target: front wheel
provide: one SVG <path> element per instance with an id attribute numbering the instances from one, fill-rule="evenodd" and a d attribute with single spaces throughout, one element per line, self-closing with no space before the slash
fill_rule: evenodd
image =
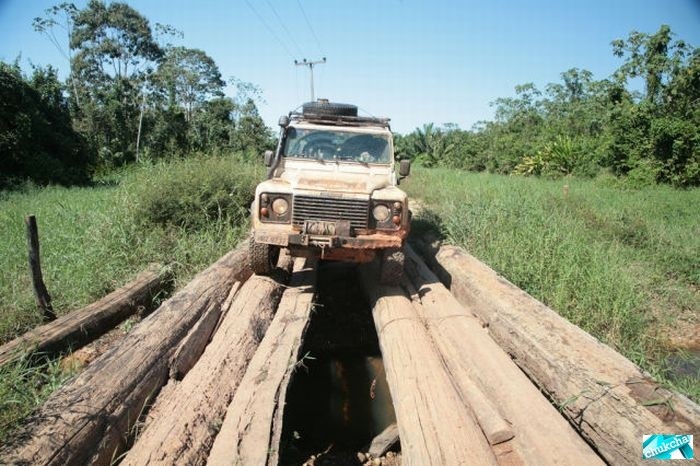
<path id="1" fill-rule="evenodd" d="M 263 243 L 259 243 L 255 241 L 254 237 L 251 237 L 249 245 L 249 260 L 251 268 L 255 274 L 262 275 L 268 275 L 275 269 L 279 257 L 280 249 L 278 246 L 271 245 Z"/>
<path id="2" fill-rule="evenodd" d="M 394 286 L 399 284 L 403 276 L 404 270 L 405 255 L 403 249 L 404 248 L 391 248 L 382 250 L 380 266 L 380 284 Z"/>

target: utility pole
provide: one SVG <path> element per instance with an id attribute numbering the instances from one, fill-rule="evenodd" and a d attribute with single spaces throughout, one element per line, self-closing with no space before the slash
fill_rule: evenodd
<path id="1" fill-rule="evenodd" d="M 324 57 L 320 60 L 314 61 L 308 61 L 305 57 L 302 61 L 294 60 L 294 64 L 298 66 L 308 66 L 310 71 L 310 83 L 311 99 L 312 103 L 315 99 L 314 94 L 314 82 L 313 69 L 315 65 L 320 64 L 326 64 L 326 57 Z"/>

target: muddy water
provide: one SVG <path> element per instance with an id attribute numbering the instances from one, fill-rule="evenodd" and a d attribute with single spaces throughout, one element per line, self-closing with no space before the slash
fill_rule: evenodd
<path id="1" fill-rule="evenodd" d="M 700 348 L 692 348 L 694 349 L 687 350 L 671 355 L 667 360 L 667 364 L 669 375 L 672 379 L 678 379 L 684 377 L 700 378 Z"/>
<path id="2" fill-rule="evenodd" d="M 356 453 L 365 450 L 373 437 L 396 421 L 370 309 L 357 280 L 357 269 L 351 266 L 324 262 L 320 267 L 317 305 L 306 336 L 302 355 L 306 355 L 304 366 L 297 369 L 290 384 L 285 410 L 280 460 L 281 464 L 301 464 L 312 455 L 327 451 L 333 452 L 336 459 L 343 457 L 348 459 L 341 464 L 357 464 Z"/>

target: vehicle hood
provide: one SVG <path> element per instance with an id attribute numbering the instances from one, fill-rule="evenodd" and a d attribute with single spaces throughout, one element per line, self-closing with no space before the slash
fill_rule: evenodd
<path id="1" fill-rule="evenodd" d="M 292 190 L 330 191 L 371 195 L 375 190 L 393 186 L 393 173 L 390 166 L 365 166 L 358 164 L 345 164 L 327 163 L 320 167 L 303 166 L 299 167 L 287 165 L 280 177 L 282 181 L 288 182 Z"/>

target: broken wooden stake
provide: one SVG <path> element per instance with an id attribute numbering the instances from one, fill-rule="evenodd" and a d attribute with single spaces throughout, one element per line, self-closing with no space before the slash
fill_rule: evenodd
<path id="1" fill-rule="evenodd" d="M 44 322 L 48 322 L 56 319 L 56 315 L 52 308 L 50 296 L 44 282 L 41 268 L 39 239 L 38 234 L 38 228 L 36 218 L 33 214 L 25 218 L 27 242 L 28 244 L 28 257 L 30 273 L 32 281 L 33 289 L 37 304 L 41 311 Z"/>

